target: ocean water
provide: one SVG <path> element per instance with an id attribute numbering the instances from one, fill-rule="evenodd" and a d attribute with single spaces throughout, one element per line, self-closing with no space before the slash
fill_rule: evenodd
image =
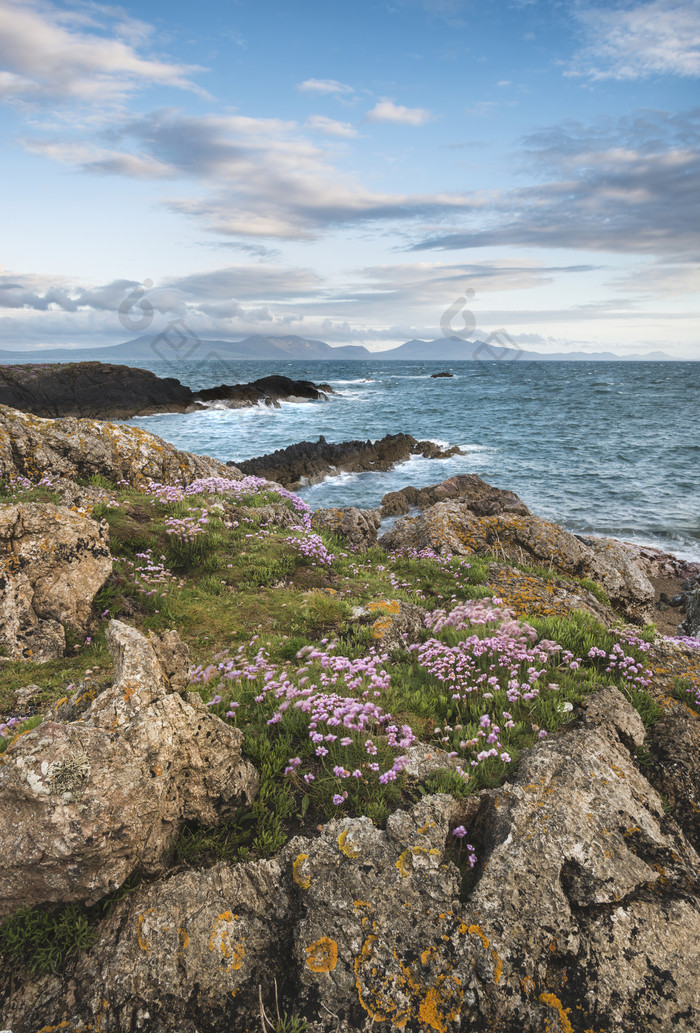
<path id="1" fill-rule="evenodd" d="M 491 484 L 516 491 L 533 512 L 579 533 L 601 534 L 661 547 L 689 559 L 700 559 L 700 363 L 574 363 L 474 361 L 462 363 L 361 361 L 329 362 L 155 362 L 139 364 L 162 376 L 175 376 L 193 389 L 252 380 L 274 373 L 331 385 L 335 392 L 326 403 L 283 403 L 280 408 L 216 409 L 190 414 L 164 414 L 127 421 L 157 434 L 182 449 L 236 462 L 322 435 L 330 442 L 376 438 L 399 432 L 464 448 L 465 454 L 441 462 L 415 458 L 386 473 L 342 474 L 299 492 L 313 508 L 344 505 L 375 507 L 385 493 L 411 484 L 421 487 L 455 474 L 474 472 Z M 431 373 L 449 369 L 454 378 L 432 379 Z"/>

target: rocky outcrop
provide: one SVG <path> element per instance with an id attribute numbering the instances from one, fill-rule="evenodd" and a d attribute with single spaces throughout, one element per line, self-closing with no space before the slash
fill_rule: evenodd
<path id="1" fill-rule="evenodd" d="M 473 509 L 471 501 L 445 501 L 436 503 L 417 516 L 400 518 L 389 532 L 380 538 L 379 545 L 390 550 L 430 548 L 439 553 L 470 554 L 489 554 L 506 563 L 510 561 L 547 567 L 566 575 L 595 580 L 604 588 L 612 604 L 630 619 L 640 622 L 651 618 L 650 608 L 654 598 L 654 587 L 631 555 L 619 542 L 608 538 L 583 539 L 549 522 L 529 514 L 523 515 L 505 510 L 492 515 L 481 515 Z"/>
<path id="2" fill-rule="evenodd" d="M 0 477 L 9 478 L 21 476 L 35 481 L 46 475 L 86 479 L 98 475 L 116 482 L 122 480 L 132 484 L 139 484 L 153 480 L 165 483 L 188 483 L 199 478 L 214 477 L 236 478 L 241 474 L 234 465 L 228 466 L 209 457 L 183 452 L 156 436 L 137 428 L 87 419 L 45 419 L 0 405 Z"/>
<path id="3" fill-rule="evenodd" d="M 343 539 L 353 548 L 358 551 L 364 551 L 376 545 L 381 518 L 380 510 L 363 510 L 351 507 L 316 510 L 312 515 L 311 522 L 314 530 L 324 530 Z"/>
<path id="4" fill-rule="evenodd" d="M 333 393 L 333 388 L 326 384 L 318 385 L 306 380 L 295 380 L 279 375 L 272 375 L 247 384 L 231 385 L 222 385 L 209 389 L 203 389 L 193 394 L 193 402 L 207 404 L 220 403 L 227 408 L 242 408 L 262 404 L 278 408 L 281 401 L 293 402 L 322 401 L 327 400 L 327 395 Z"/>
<path id="5" fill-rule="evenodd" d="M 84 631 L 89 620 L 92 600 L 112 572 L 112 558 L 109 550 L 107 526 L 67 508 L 46 503 L 0 506 L 0 642 L 10 657 L 41 662 L 63 656 L 65 651 L 65 625 L 76 631 Z"/>
<path id="6" fill-rule="evenodd" d="M 645 771 L 655 788 L 664 799 L 671 813 L 695 848 L 700 852 L 700 717 L 692 710 L 677 704 L 664 712 L 653 728 L 649 737 L 649 749 L 654 761 L 651 769 Z"/>
<path id="7" fill-rule="evenodd" d="M 52 417 L 74 416 L 107 419 L 122 419 L 162 412 L 188 412 L 217 403 L 234 408 L 263 404 L 278 406 L 281 399 L 294 401 L 323 400 L 333 389 L 326 384 L 320 388 L 308 380 L 299 381 L 280 376 L 267 377 L 243 385 L 224 385 L 194 392 L 175 378 L 161 378 L 147 370 L 93 361 L 87 362 L 0 366 L 0 404 L 39 416 Z"/>
<path id="8" fill-rule="evenodd" d="M 150 641 L 122 622 L 111 621 L 106 635 L 115 663 L 115 683 L 91 701 L 89 692 L 60 704 L 38 728 L 18 736 L 1 757 L 0 776 L 0 915 L 7 915 L 21 906 L 77 901 L 91 903 L 120 886 L 134 870 L 152 874 L 162 870 L 174 837 L 186 819 L 211 824 L 243 802 L 250 801 L 257 788 L 257 773 L 241 756 L 242 733 L 210 714 L 197 693 L 180 694 L 187 683 L 182 645 L 172 633 L 161 641 L 152 636 Z"/>
<path id="9" fill-rule="evenodd" d="M 558 739 L 542 743 L 523 757 L 516 781 L 462 802 L 446 796 L 428 796 L 410 810 L 393 812 L 382 831 L 365 818 L 333 820 L 314 838 L 296 837 L 275 858 L 200 871 L 181 871 L 135 890 L 99 926 L 97 943 L 58 975 L 37 977 L 20 986 L 4 977 L 3 1023 L 15 1033 L 34 1033 L 45 1025 L 156 1033 L 206 1033 L 260 1027 L 261 1005 L 270 1016 L 276 1016 L 275 990 L 281 1012 L 306 1016 L 313 1033 L 405 1030 L 445 1033 L 494 1029 L 509 1033 L 577 1033 L 600 1028 L 622 1033 L 692 1031 L 700 1027 L 700 985 L 695 977 L 700 938 L 698 856 L 663 809 L 662 800 L 637 769 L 630 754 L 645 734 L 639 717 L 617 690 L 607 689 L 590 696 L 584 722 Z M 470 894 L 459 902 L 458 841 L 449 833 L 460 823 L 479 854 Z"/>
<path id="10" fill-rule="evenodd" d="M 430 441 L 418 441 L 408 434 L 393 434 L 376 441 L 349 441 L 336 444 L 327 442 L 322 435 L 317 442 L 304 441 L 266 455 L 245 461 L 239 465 L 243 472 L 279 482 L 288 489 L 294 490 L 302 486 L 319 482 L 328 476 L 344 472 L 385 471 L 417 454 L 432 459 L 446 458 L 463 452 L 456 446 L 444 449 Z"/>
<path id="11" fill-rule="evenodd" d="M 523 516 L 530 516 L 530 510 L 514 492 L 496 488 L 486 483 L 476 474 L 454 476 L 438 484 L 419 489 L 412 486 L 393 492 L 387 493 L 382 500 L 381 513 L 383 518 L 406 514 L 413 509 L 425 509 L 439 502 L 452 499 L 462 502 L 477 516 L 491 516 L 504 513 L 510 513 Z"/>
<path id="12" fill-rule="evenodd" d="M 442 378 L 451 378 L 455 375 L 447 371 L 431 374 L 431 378 L 435 379 Z"/>

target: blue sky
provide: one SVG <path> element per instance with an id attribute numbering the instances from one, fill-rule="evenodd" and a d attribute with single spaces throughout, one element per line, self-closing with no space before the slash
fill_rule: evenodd
<path id="1" fill-rule="evenodd" d="M 414 337 L 436 339 L 444 311 L 468 290 L 475 323 L 484 334 L 503 329 L 521 346 L 543 351 L 663 351 L 681 358 L 699 358 L 700 146 L 700 2 L 696 0 L 602 3 L 583 0 L 393 0 L 337 4 L 312 0 L 199 0 L 113 5 L 0 0 L 0 123 L 2 158 L 0 285 L 0 348 L 112 345 L 130 337 L 117 318 L 125 296 L 147 281 L 158 328 L 179 317 L 200 337 L 238 339 L 253 333 L 290 334 L 380 350 Z"/>

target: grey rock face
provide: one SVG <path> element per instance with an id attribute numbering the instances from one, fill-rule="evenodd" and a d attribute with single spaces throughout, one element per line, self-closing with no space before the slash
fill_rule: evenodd
<path id="1" fill-rule="evenodd" d="M 315 530 L 326 530 L 344 539 L 353 547 L 359 551 L 365 551 L 377 544 L 377 535 L 381 520 L 380 510 L 365 510 L 352 507 L 315 510 L 312 518 L 312 525 Z"/>
<path id="2" fill-rule="evenodd" d="M 366 819 L 342 818 L 328 823 L 316 838 L 296 837 L 273 859 L 235 866 L 221 864 L 205 872 L 180 871 L 133 892 L 100 926 L 98 943 L 59 976 L 42 977 L 5 991 L 3 1021 L 17 1033 L 34 1033 L 46 1023 L 92 1024 L 107 1033 L 142 1030 L 152 1033 L 209 1033 L 260 1028 L 260 1003 L 273 1016 L 275 981 L 282 1010 L 307 1016 L 315 1033 L 406 1030 L 416 1033 L 498 1030 L 507 1033 L 576 1033 L 604 1029 L 622 1033 L 690 1033 L 700 1028 L 700 985 L 695 977 L 700 940 L 697 855 L 665 812 L 660 798 L 635 766 L 630 751 L 644 738 L 640 718 L 616 689 L 603 689 L 589 699 L 586 718 L 576 728 L 531 750 L 522 760 L 515 782 L 461 803 L 445 796 L 426 797 L 410 810 L 393 813 L 382 831 Z M 458 870 L 445 854 L 456 824 L 464 824 L 478 853 L 477 882 L 466 900 L 460 903 Z"/>
<path id="3" fill-rule="evenodd" d="M 22 905 L 78 901 L 92 903 L 121 884 L 136 869 L 153 874 L 161 870 L 173 836 L 188 818 L 212 825 L 220 816 L 256 794 L 257 773 L 239 754 L 243 734 L 209 713 L 197 693 L 179 694 L 185 684 L 182 645 L 173 633 L 149 640 L 120 621 L 111 621 L 106 636 L 116 664 L 115 684 L 100 694 L 86 710 L 65 706 L 68 722 L 61 718 L 61 705 L 37 728 L 18 737 L 2 756 L 0 772 L 0 915 L 7 915 Z"/>
<path id="4" fill-rule="evenodd" d="M 686 615 L 684 620 L 678 629 L 678 635 L 700 638 L 700 589 L 696 589 L 688 595 L 688 599 L 686 607 Z"/>
<path id="5" fill-rule="evenodd" d="M 110 575 L 112 568 L 107 526 L 69 509 L 48 504 L 20 504 L 0 507 L 0 641 L 8 650 L 11 658 L 43 661 L 62 656 L 65 650 L 64 624 L 78 631 L 85 629 L 94 596 Z"/>

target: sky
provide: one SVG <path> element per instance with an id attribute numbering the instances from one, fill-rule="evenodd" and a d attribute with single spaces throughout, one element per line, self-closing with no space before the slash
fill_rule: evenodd
<path id="1" fill-rule="evenodd" d="M 252 334 L 291 335 L 382 350 L 414 338 L 434 340 L 457 324 L 481 336 L 500 332 L 521 347 L 543 352 L 612 350 L 621 355 L 660 350 L 677 358 L 700 359 L 700 0 L 491 0 L 322 0 L 143 0 L 138 5 L 0 0 L 0 349 L 109 346 L 137 336 L 119 318 L 127 298 L 149 301 L 154 333 L 178 318 L 200 338 L 237 340 Z"/>

